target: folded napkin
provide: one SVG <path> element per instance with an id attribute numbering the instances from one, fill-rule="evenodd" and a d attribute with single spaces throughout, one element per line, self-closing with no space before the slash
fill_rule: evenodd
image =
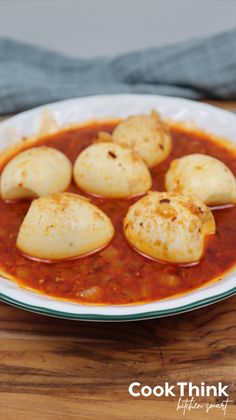
<path id="1" fill-rule="evenodd" d="M 0 114 L 13 113 L 47 103 L 67 98 L 97 94 L 132 93 L 144 93 L 177 96 L 195 99 L 209 98 L 236 99 L 236 27 L 235 29 L 205 38 L 195 39 L 168 46 L 150 48 L 140 51 L 127 53 L 112 57 L 103 57 L 87 59 L 71 57 L 45 49 L 5 38 L 0 39 Z"/>

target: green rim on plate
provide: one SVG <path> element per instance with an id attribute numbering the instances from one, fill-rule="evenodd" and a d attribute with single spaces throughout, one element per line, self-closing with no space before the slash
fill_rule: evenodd
<path id="1" fill-rule="evenodd" d="M 111 315 L 89 314 L 84 315 L 80 314 L 74 314 L 50 309 L 22 303 L 23 302 L 18 301 L 3 294 L 0 295 L 0 300 L 5 303 L 7 303 L 18 308 L 28 310 L 28 311 L 48 316 L 74 320 L 101 321 L 132 321 L 144 319 L 156 318 L 173 315 L 190 311 L 201 308 L 207 305 L 213 304 L 225 299 L 236 294 L 236 286 L 226 292 L 191 303 L 177 308 L 155 311 L 125 315 Z"/>
<path id="2" fill-rule="evenodd" d="M 125 94 L 115 95 L 102 95 L 77 98 L 46 105 L 47 109 L 51 113 L 58 125 L 58 131 L 66 125 L 77 124 L 83 124 L 89 120 L 100 120 L 114 118 L 122 118 L 137 112 L 148 112 L 152 109 L 156 109 L 166 118 L 177 122 L 190 124 L 198 127 L 202 130 L 230 140 L 236 145 L 236 119 L 234 114 L 211 106 L 182 98 L 164 97 L 153 95 Z M 121 305 L 116 307 L 106 306 L 106 310 L 92 306 L 86 308 L 75 304 L 72 309 L 61 300 L 50 301 L 37 298 L 36 294 L 33 296 L 17 289 L 13 289 L 6 284 L 0 289 L 0 300 L 13 306 L 33 312 L 50 316 L 74 320 L 101 321 L 132 321 L 178 314 L 200 308 L 217 302 L 236 294 L 236 270 L 228 277 L 209 288 L 199 288 L 194 295 L 188 294 L 187 298 L 174 300 L 157 301 L 142 305 L 132 306 Z M 37 125 L 45 108 L 45 105 L 20 114 L 0 123 L 0 150 L 9 147 L 8 136 L 14 130 L 14 142 L 18 142 L 22 137 L 33 136 L 37 133 Z"/>

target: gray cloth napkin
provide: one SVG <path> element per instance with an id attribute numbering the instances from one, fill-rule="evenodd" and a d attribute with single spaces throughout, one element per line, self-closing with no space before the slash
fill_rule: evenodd
<path id="1" fill-rule="evenodd" d="M 47 103 L 67 98 L 97 94 L 132 93 L 143 93 L 167 95 L 198 99 L 207 98 L 236 99 L 236 27 L 235 29 L 205 38 L 194 39 L 173 45 L 146 49 L 141 51 L 122 54 L 114 57 L 103 57 L 87 59 L 83 58 L 74 58 L 42 48 L 4 38 L 0 39 L 0 114 L 13 113 Z"/>

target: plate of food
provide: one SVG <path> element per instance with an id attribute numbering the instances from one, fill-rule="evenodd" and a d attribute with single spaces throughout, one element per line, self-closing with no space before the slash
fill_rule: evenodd
<path id="1" fill-rule="evenodd" d="M 150 95 L 130 95 L 124 94 L 71 99 L 37 108 L 18 115 L 0 123 L 0 300 L 30 311 L 52 316 L 78 320 L 111 321 L 137 320 L 177 314 L 212 304 L 236 293 L 236 205 L 236 117 L 232 113 L 215 108 L 209 105 L 183 99 Z"/>

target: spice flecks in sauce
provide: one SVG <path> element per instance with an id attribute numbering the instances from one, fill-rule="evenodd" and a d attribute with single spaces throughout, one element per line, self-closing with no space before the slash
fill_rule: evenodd
<path id="1" fill-rule="evenodd" d="M 236 263 L 236 248 L 235 244 L 236 232 L 236 207 L 227 208 L 214 211 L 217 227 L 216 235 L 210 238 L 205 255 L 198 265 L 187 267 L 181 267 L 163 264 L 147 259 L 133 250 L 128 244 L 124 237 L 122 229 L 122 221 L 130 205 L 138 199 L 126 200 L 113 200 L 91 197 L 91 201 L 98 206 L 111 218 L 116 231 L 114 239 L 108 247 L 93 255 L 78 260 L 63 262 L 51 265 L 29 260 L 20 255 L 16 248 L 16 240 L 19 228 L 30 205 L 29 201 L 8 204 L 0 199 L 0 271 L 7 273 L 14 278 L 24 287 L 28 287 L 49 295 L 74 301 L 89 303 L 124 304 L 158 300 L 189 291 L 203 285 L 213 279 L 219 278 Z M 206 153 L 221 160 L 236 174 L 236 154 L 225 147 L 213 141 L 205 135 L 186 131 L 180 128 L 172 128 L 171 132 L 173 139 L 173 150 L 167 160 L 151 170 L 153 181 L 152 190 L 164 190 L 164 176 L 172 160 L 191 153 Z M 56 148 L 66 154 L 73 163 L 81 151 L 92 143 L 100 131 L 107 131 L 111 133 L 116 124 L 112 123 L 100 123 L 83 127 L 70 129 L 40 140 L 37 144 Z M 73 183 L 67 190 L 84 195 Z"/>

